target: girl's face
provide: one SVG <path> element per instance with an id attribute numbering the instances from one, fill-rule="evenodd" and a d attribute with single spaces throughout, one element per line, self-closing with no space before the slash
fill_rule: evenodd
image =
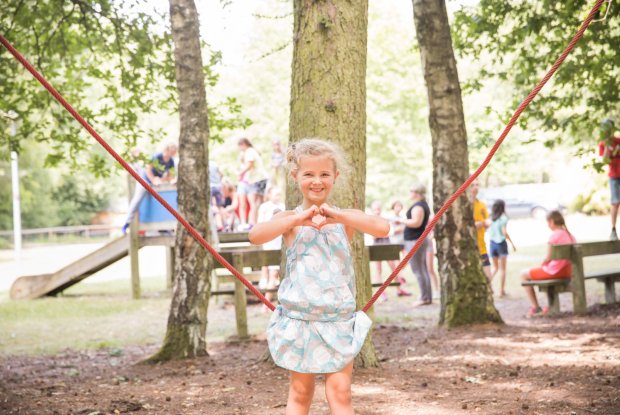
<path id="1" fill-rule="evenodd" d="M 400 203 L 395 203 L 393 207 L 393 211 L 397 214 L 401 212 L 403 207 Z"/>
<path id="2" fill-rule="evenodd" d="M 339 174 L 335 167 L 333 160 L 325 156 L 304 156 L 300 158 L 299 167 L 293 177 L 299 186 L 303 196 L 305 205 L 320 205 L 326 201 Z"/>
<path id="3" fill-rule="evenodd" d="M 557 227 L 557 225 L 552 221 L 554 220 L 547 220 L 548 226 L 551 230 L 555 230 Z"/>

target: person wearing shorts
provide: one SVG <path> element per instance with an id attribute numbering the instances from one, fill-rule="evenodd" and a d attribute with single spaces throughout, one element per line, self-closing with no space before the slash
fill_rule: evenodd
<path id="1" fill-rule="evenodd" d="M 263 201 L 267 180 L 267 174 L 264 169 L 262 159 L 259 153 L 253 146 L 249 139 L 245 138 L 241 138 L 238 142 L 238 146 L 241 154 L 240 159 L 242 166 L 242 170 L 240 174 L 241 181 L 247 183 L 247 193 L 242 193 L 245 189 L 239 191 L 240 196 L 243 194 L 247 195 L 247 201 L 249 202 L 248 223 L 249 225 L 246 230 L 256 223 L 258 214 L 258 208 Z"/>
<path id="2" fill-rule="evenodd" d="M 492 206 L 491 223 L 489 230 L 490 249 L 489 250 L 493 265 L 491 280 L 492 281 L 496 274 L 499 273 L 500 279 L 500 297 L 504 297 L 507 295 L 505 289 L 508 248 L 509 241 L 516 252 L 516 248 L 507 231 L 508 218 L 505 211 L 505 203 L 502 199 L 497 199 Z"/>
<path id="3" fill-rule="evenodd" d="M 577 242 L 572 234 L 568 231 L 562 214 L 558 211 L 551 211 L 547 217 L 547 223 L 552 232 L 548 242 L 548 249 L 546 257 L 541 266 L 524 270 L 521 275 L 522 281 L 558 279 L 566 278 L 570 279 L 572 275 L 572 269 L 570 261 L 565 259 L 559 260 L 555 260 L 551 259 L 552 246 L 562 244 L 571 244 Z M 536 297 L 535 291 L 533 286 L 523 286 L 531 303 L 531 306 L 526 316 L 530 318 L 536 315 L 548 313 L 549 307 L 541 308 Z"/>
<path id="4" fill-rule="evenodd" d="M 618 240 L 616 225 L 618 213 L 620 206 L 620 137 L 614 136 L 615 130 L 615 123 L 610 119 L 606 119 L 601 122 L 601 141 L 599 144 L 599 153 L 602 158 L 604 163 L 608 164 L 608 173 L 611 198 L 611 224 L 612 228 L 609 239 L 612 240 Z"/>
<path id="5" fill-rule="evenodd" d="M 249 185 L 249 189 L 248 194 L 255 194 L 261 197 L 262 198 L 264 198 L 268 180 L 264 179 Z"/>
<path id="6" fill-rule="evenodd" d="M 491 277 L 491 265 L 487 251 L 485 240 L 485 235 L 486 229 L 490 226 L 489 215 L 486 204 L 483 202 L 477 199 L 477 197 L 479 190 L 479 184 L 476 179 L 469 188 L 472 201 L 473 214 L 476 230 L 476 239 L 483 270 L 490 283 Z"/>

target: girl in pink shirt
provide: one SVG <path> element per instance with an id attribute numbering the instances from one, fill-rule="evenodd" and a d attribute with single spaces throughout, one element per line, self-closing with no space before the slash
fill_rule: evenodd
<path id="1" fill-rule="evenodd" d="M 572 269 L 570 261 L 565 259 L 559 260 L 555 260 L 551 259 L 551 247 L 555 245 L 576 243 L 575 239 L 566 227 L 565 221 L 562 215 L 559 211 L 551 211 L 547 216 L 547 223 L 552 232 L 548 241 L 549 245 L 547 254 L 541 266 L 524 270 L 521 276 L 523 281 L 539 280 L 560 279 L 565 278 L 570 279 L 572 274 Z M 548 311 L 548 307 L 540 308 L 533 286 L 525 286 L 524 288 L 532 305 L 527 314 L 528 319 L 538 314 L 546 314 Z"/>

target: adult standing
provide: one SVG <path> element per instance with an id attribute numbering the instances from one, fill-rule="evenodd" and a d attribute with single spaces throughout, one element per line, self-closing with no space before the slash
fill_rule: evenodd
<path id="1" fill-rule="evenodd" d="M 477 179 L 469 186 L 473 210 L 473 215 L 475 223 L 477 244 L 484 273 L 489 281 L 490 283 L 492 277 L 491 270 L 491 266 L 485 241 L 485 234 L 486 230 L 490 225 L 489 215 L 487 207 L 485 203 L 477 199 L 477 196 L 479 192 L 479 184 Z"/>
<path id="2" fill-rule="evenodd" d="M 165 183 L 176 183 L 175 163 L 174 158 L 177 154 L 178 148 L 177 144 L 173 143 L 167 143 L 161 152 L 154 155 L 149 164 L 145 167 L 143 177 L 149 185 L 156 186 Z M 122 228 L 123 233 L 126 233 L 130 223 L 138 210 L 141 202 L 146 196 L 147 192 L 145 188 L 140 185 L 136 185 L 134 193 L 130 202 L 129 209 L 125 222 Z"/>
<path id="3" fill-rule="evenodd" d="M 420 184 L 416 184 L 410 189 L 411 199 L 413 203 L 406 213 L 404 236 L 404 247 L 406 252 L 409 252 L 424 231 L 428 223 L 430 216 L 430 209 L 425 199 L 426 189 L 424 185 Z M 410 266 L 417 279 L 420 290 L 420 298 L 413 306 L 427 305 L 432 303 L 432 291 L 430 279 L 426 262 L 430 242 L 427 237 L 410 261 Z"/>
<path id="4" fill-rule="evenodd" d="M 242 164 L 242 168 L 240 174 L 240 185 L 243 184 L 238 190 L 241 207 L 241 220 L 243 225 L 245 223 L 246 209 L 245 198 L 249 205 L 249 211 L 247 215 L 247 223 L 250 225 L 244 227 L 248 229 L 255 224 L 257 219 L 258 207 L 262 202 L 267 183 L 267 175 L 263 166 L 263 163 L 259 153 L 253 146 L 249 139 L 245 138 L 241 138 L 238 142 L 238 146 L 241 153 L 240 160 Z"/>
<path id="5" fill-rule="evenodd" d="M 608 172 L 611 197 L 611 223 L 612 229 L 610 235 L 610 240 L 618 240 L 616 225 L 618 213 L 620 205 L 620 137 L 614 136 L 615 130 L 615 122 L 610 119 L 606 119 L 601 122 L 601 141 L 599 144 L 599 154 L 603 157 L 603 161 L 608 165 Z"/>

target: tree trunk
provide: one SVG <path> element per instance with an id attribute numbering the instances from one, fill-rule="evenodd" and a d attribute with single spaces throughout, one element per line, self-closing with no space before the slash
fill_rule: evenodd
<path id="1" fill-rule="evenodd" d="M 197 11 L 193 0 L 170 0 L 171 26 L 175 49 L 175 62 L 177 89 L 179 94 L 180 132 L 179 142 L 178 195 L 178 204 L 180 212 L 204 237 L 210 240 L 208 217 L 208 210 L 210 197 L 208 174 L 208 125 L 206 95 L 200 44 L 199 23 Z M 207 354 L 206 344 L 207 313 L 210 288 L 209 276 L 213 268 L 213 259 L 179 223 L 176 233 L 175 258 L 175 273 L 172 298 L 165 339 L 160 351 L 149 360 L 154 361 L 193 357 Z"/>
<path id="2" fill-rule="evenodd" d="M 290 143 L 309 137 L 323 138 L 339 144 L 350 160 L 352 169 L 345 186 L 335 186 L 333 201 L 337 206 L 365 209 L 366 149 L 366 68 L 368 5 L 366 0 L 347 2 L 331 0 L 320 1 L 294 0 L 294 43 L 292 72 L 290 130 Z M 370 272 L 362 234 L 356 234 L 351 244 L 356 280 L 357 302 L 360 309 L 371 296 Z M 357 366 L 369 367 L 379 365 L 370 333 L 356 361 Z M 288 209 L 299 204 L 300 198 L 299 191 L 289 182 L 286 200 Z"/>
<path id="3" fill-rule="evenodd" d="M 445 0 L 413 0 L 414 21 L 420 50 L 430 109 L 429 119 L 433 150 L 433 195 L 435 207 L 440 207 L 468 177 L 468 156 L 467 139 L 459 80 L 452 44 Z M 435 231 L 442 287 L 440 323 L 450 327 L 473 323 L 492 322 L 501 322 L 501 318 L 494 306 L 491 292 L 482 270 L 474 235 L 475 229 L 471 204 L 467 197 L 460 197 L 441 219 Z"/>

